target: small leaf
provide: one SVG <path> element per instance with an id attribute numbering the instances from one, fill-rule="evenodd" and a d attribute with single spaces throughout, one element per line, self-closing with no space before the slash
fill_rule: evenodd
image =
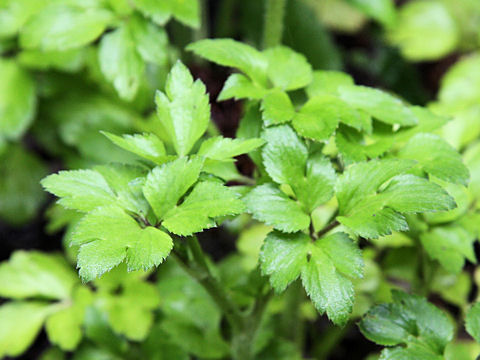
<path id="1" fill-rule="evenodd" d="M 265 88 L 261 87 L 256 84 L 252 83 L 252 81 L 242 74 L 234 73 L 229 76 L 224 85 L 220 93 L 217 98 L 217 101 L 222 101 L 227 100 L 233 98 L 237 100 L 244 99 L 262 99 L 265 95 L 267 91 Z"/>
<path id="2" fill-rule="evenodd" d="M 158 219 L 162 219 L 167 212 L 176 206 L 180 199 L 197 180 L 200 174 L 202 167 L 202 162 L 201 158 L 197 158 L 190 160 L 183 158 L 173 161 L 162 165 L 153 169 L 149 174 L 143 188 L 143 192 L 146 198 L 152 207 Z"/>
<path id="3" fill-rule="evenodd" d="M 143 17 L 134 16 L 129 21 L 129 27 L 135 42 L 138 53 L 140 54 L 144 61 L 154 63 L 160 65 L 165 65 L 167 60 L 168 44 L 168 38 L 165 30 L 147 21 Z"/>
<path id="4" fill-rule="evenodd" d="M 290 121 L 295 115 L 295 110 L 291 101 L 289 97 L 285 92 L 278 90 L 272 90 L 266 94 L 261 103 L 262 117 L 264 121 L 267 126 L 271 125 L 275 125 Z"/>
<path id="5" fill-rule="evenodd" d="M 259 138 L 243 139 L 232 139 L 219 136 L 217 137 L 211 138 L 203 142 L 198 152 L 198 155 L 204 156 L 210 159 L 222 161 L 229 160 L 234 157 L 247 153 L 259 147 L 265 143 L 265 141 Z"/>
<path id="6" fill-rule="evenodd" d="M 477 302 L 471 307 L 466 316 L 466 324 L 465 324 L 467 332 L 479 343 L 480 343 L 480 303 Z"/>
<path id="7" fill-rule="evenodd" d="M 303 210 L 300 204 L 291 199 L 280 190 L 276 188 L 273 184 L 265 184 L 255 188 L 248 193 L 243 199 L 247 207 L 247 211 L 256 219 L 274 227 L 276 229 L 286 232 L 294 232 L 308 228 L 310 222 L 310 218 Z"/>
<path id="8" fill-rule="evenodd" d="M 157 90 L 155 101 L 157 106 L 157 113 L 160 120 L 173 142 L 173 144 L 178 155 L 183 156 L 188 154 L 196 142 L 206 132 L 210 118 L 210 109 L 209 100 L 204 84 L 199 80 L 194 81 L 188 69 L 179 60 L 174 66 L 168 75 L 165 94 Z"/>
<path id="9" fill-rule="evenodd" d="M 128 249 L 127 255 L 128 271 L 143 270 L 147 270 L 162 263 L 169 254 L 173 247 L 173 243 L 172 240 L 168 234 L 154 227 L 147 227 L 142 230 L 140 235 L 134 246 Z"/>
<path id="10" fill-rule="evenodd" d="M 187 1 L 179 0 L 164 0 L 160 1 L 152 0 L 133 0 L 134 5 L 146 16 L 150 18 L 159 25 L 165 25 L 172 16 L 185 25 L 190 27 L 197 28 L 200 26 L 200 9 L 198 0 L 191 0 Z"/>
<path id="11" fill-rule="evenodd" d="M 354 85 L 354 82 L 351 76 L 343 72 L 337 71 L 317 71 L 319 70 L 313 72 L 313 80 L 309 85 L 306 90 L 309 98 L 314 98 L 312 97 L 328 94 L 337 96 L 339 87 L 342 86 Z"/>

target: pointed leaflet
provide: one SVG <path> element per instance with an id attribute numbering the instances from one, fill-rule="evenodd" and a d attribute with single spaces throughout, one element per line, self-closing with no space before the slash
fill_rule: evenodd
<path id="1" fill-rule="evenodd" d="M 153 133 L 143 134 L 138 134 L 130 135 L 126 134 L 121 137 L 108 132 L 102 132 L 106 137 L 116 145 L 126 150 L 149 160 L 157 164 L 163 164 L 167 158 L 165 147 L 162 141 Z"/>
<path id="2" fill-rule="evenodd" d="M 388 124 L 398 124 L 404 126 L 416 125 L 418 120 L 410 108 L 401 101 L 393 96 L 387 93 L 377 89 L 370 88 L 363 86 L 342 86 L 339 88 L 340 98 L 351 106 L 355 108 L 366 112 L 378 120 Z"/>
<path id="3" fill-rule="evenodd" d="M 272 226 L 276 229 L 286 232 L 294 232 L 308 228 L 310 222 L 310 218 L 303 210 L 300 204 L 290 198 L 273 184 L 266 184 L 256 187 L 247 194 L 243 199 L 247 207 L 247 211 L 252 214 L 253 218 Z"/>
<path id="4" fill-rule="evenodd" d="M 111 82 L 121 98 L 130 101 L 134 98 L 140 85 L 141 77 L 143 74 L 145 65 L 142 59 L 136 50 L 134 37 L 129 27 L 124 25 L 103 36 L 100 42 L 98 55 L 101 70 L 107 80 Z"/>
<path id="5" fill-rule="evenodd" d="M 254 83 L 243 74 L 234 73 L 229 76 L 224 85 L 220 93 L 217 98 L 217 101 L 222 101 L 227 100 L 233 98 L 238 100 L 246 98 L 249 99 L 260 99 L 264 97 L 267 91 L 266 89 Z"/>
<path id="6" fill-rule="evenodd" d="M 289 97 L 285 92 L 278 90 L 271 90 L 266 94 L 261 103 L 262 117 L 264 121 L 267 126 L 271 125 L 275 125 L 290 121 L 295 115 L 295 110 L 291 101 Z"/>
<path id="7" fill-rule="evenodd" d="M 466 322 L 465 326 L 468 333 L 479 343 L 480 343 L 480 303 L 476 302 L 470 309 L 467 314 L 466 317 Z"/>
<path id="8" fill-rule="evenodd" d="M 351 76 L 343 72 L 339 71 L 322 71 L 318 70 L 313 72 L 313 80 L 308 86 L 306 90 L 309 98 L 320 95 L 328 94 L 333 95 L 338 95 L 338 88 L 343 85 L 355 85 Z"/>
<path id="9" fill-rule="evenodd" d="M 229 160 L 234 157 L 247 153 L 259 147 L 265 143 L 265 141 L 259 138 L 243 139 L 234 139 L 218 136 L 205 140 L 201 145 L 198 154 L 206 157 L 210 159 L 222 161 Z"/>
<path id="10" fill-rule="evenodd" d="M 400 151 L 398 155 L 401 158 L 410 159 L 418 161 L 422 167 L 424 171 L 441 179 L 447 181 L 467 185 L 469 175 L 469 171 L 463 163 L 460 154 L 450 145 L 444 140 L 438 136 L 433 134 L 428 134 L 422 133 L 414 136 L 408 142 Z"/>
<path id="11" fill-rule="evenodd" d="M 210 118 L 210 109 L 209 100 L 204 84 L 199 80 L 194 81 L 188 69 L 179 60 L 174 66 L 168 76 L 166 86 L 166 93 L 157 91 L 156 96 L 157 114 L 160 120 L 173 142 L 176 151 L 178 155 L 183 156 L 188 154 L 198 139 L 203 135 L 207 128 Z"/>
<path id="12" fill-rule="evenodd" d="M 114 206 L 98 208 L 84 216 L 76 226 L 72 235 L 72 245 L 81 245 L 78 257 L 78 265 L 81 276 L 85 281 L 89 281 L 101 275 L 120 263 L 127 257 L 127 264 L 130 269 L 146 268 L 160 264 L 169 253 L 173 245 L 171 238 L 161 230 L 151 227 L 142 229 L 136 221 L 119 208 Z"/>
<path id="13" fill-rule="evenodd" d="M 454 273 L 459 273 L 462 269 L 466 259 L 474 263 L 476 262 L 476 257 L 474 251 L 473 244 L 475 240 L 475 235 L 471 233 L 459 226 L 446 226 L 444 227 L 436 227 L 426 233 L 421 234 L 420 238 L 423 246 L 431 258 L 438 260 L 443 267 L 448 271 Z"/>
<path id="14" fill-rule="evenodd" d="M 186 158 L 181 158 L 162 165 L 153 169 L 149 174 L 143 188 L 143 193 L 150 204 L 158 219 L 162 219 L 169 210 L 175 207 L 180 199 L 198 179 L 203 163 L 202 158 L 194 158 L 190 160 Z"/>
<path id="15" fill-rule="evenodd" d="M 190 27 L 197 28 L 200 26 L 200 9 L 198 0 L 164 0 L 160 1 L 154 0 L 133 0 L 133 4 L 146 16 L 152 18 L 153 21 L 160 25 L 165 25 L 166 23 L 172 16 L 185 25 Z"/>
<path id="16" fill-rule="evenodd" d="M 92 210 L 100 206 L 110 205 L 116 202 L 114 194 L 101 174 L 93 170 L 74 170 L 70 171 L 61 171 L 57 174 L 53 174 L 43 179 L 41 183 L 46 190 L 60 198 L 58 203 L 67 208 L 87 212 Z"/>
<path id="17" fill-rule="evenodd" d="M 253 81 L 262 85 L 266 84 L 266 79 L 267 61 L 262 53 L 250 46 L 230 39 L 204 39 L 187 46 L 187 50 L 193 51 L 195 54 L 220 65 L 232 67 L 236 68 L 245 73 Z"/>
<path id="18" fill-rule="evenodd" d="M 442 355 L 446 345 L 453 337 L 454 328 L 451 322 L 443 312 L 419 296 L 411 295 L 397 291 L 393 291 L 393 303 L 377 305 L 367 313 L 359 325 L 360 331 L 370 340 L 381 345 L 392 346 L 401 345 L 391 349 L 386 349 L 381 353 L 384 359 L 443 359 Z M 388 357 L 395 353 L 397 357 Z"/>
<path id="19" fill-rule="evenodd" d="M 235 215 L 241 213 L 244 209 L 243 203 L 233 189 L 225 186 L 217 182 L 208 181 L 198 183 L 182 204 L 168 211 L 164 217 L 163 226 L 173 233 L 184 236 L 188 236 L 200 231 L 216 226 L 214 218 L 229 215 Z"/>

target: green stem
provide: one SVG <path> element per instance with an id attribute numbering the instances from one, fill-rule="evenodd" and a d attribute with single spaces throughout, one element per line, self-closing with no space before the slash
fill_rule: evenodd
<path id="1" fill-rule="evenodd" d="M 222 38 L 227 37 L 232 37 L 232 33 L 233 33 L 232 29 L 233 17 L 232 15 L 235 8 L 235 0 L 222 0 L 219 4 L 218 14 L 216 18 L 217 25 L 216 26 L 216 37 Z"/>
<path id="2" fill-rule="evenodd" d="M 303 297 L 303 289 L 300 281 L 296 281 L 289 286 L 285 293 L 285 310 L 282 319 L 282 323 L 283 333 L 287 339 L 292 340 L 297 345 L 298 349 L 303 350 L 304 334 L 303 324 L 300 318 L 300 307 Z"/>
<path id="3" fill-rule="evenodd" d="M 286 0 L 266 0 L 266 8 L 264 24 L 264 28 L 263 47 L 266 48 L 277 46 L 281 44 L 282 37 L 283 33 L 283 23 L 285 10 Z"/>
<path id="4" fill-rule="evenodd" d="M 327 331 L 325 331 L 323 336 L 320 339 L 315 347 L 315 358 L 319 360 L 324 360 L 328 359 L 331 353 L 338 345 L 351 328 L 352 324 L 353 323 L 349 323 L 343 327 L 333 326 Z"/>

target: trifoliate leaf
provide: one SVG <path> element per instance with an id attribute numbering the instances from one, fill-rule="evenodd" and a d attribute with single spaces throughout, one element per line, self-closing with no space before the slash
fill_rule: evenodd
<path id="1" fill-rule="evenodd" d="M 145 16 L 152 18 L 153 21 L 160 25 L 165 25 L 168 20 L 173 17 L 185 25 L 190 27 L 197 28 L 200 26 L 200 9 L 198 0 L 191 0 L 187 1 L 181 0 L 164 0 L 160 1 L 152 0 L 134 0 L 133 3 Z"/>
<path id="2" fill-rule="evenodd" d="M 218 136 L 207 140 L 202 143 L 197 154 L 206 157 L 210 159 L 222 161 L 229 160 L 234 157 L 247 153 L 259 147 L 265 143 L 265 141 L 259 138 L 243 139 L 234 139 Z"/>
<path id="3" fill-rule="evenodd" d="M 118 207 L 114 206 L 98 208 L 84 216 L 76 226 L 72 235 L 72 245 L 81 245 L 78 256 L 78 262 L 79 272 L 84 281 L 90 281 L 108 271 L 119 264 L 126 258 L 129 269 L 147 268 L 153 265 L 158 265 L 169 253 L 173 245 L 170 237 L 161 230 L 151 227 L 141 228 L 135 220 Z"/>
<path id="4" fill-rule="evenodd" d="M 181 158 L 162 165 L 153 169 L 149 174 L 143 188 L 143 192 L 159 220 L 162 219 L 167 212 L 176 206 L 180 199 L 197 180 L 200 174 L 203 162 L 201 158 L 195 158 L 191 160 L 187 160 L 187 158 Z"/>
<path id="5" fill-rule="evenodd" d="M 53 50 L 66 50 L 83 46 L 90 43 L 96 39 L 102 34 L 109 23 L 112 15 L 106 10 L 93 7 L 86 8 L 78 6 L 59 4 L 51 4 L 30 19 L 22 29 L 20 36 L 20 42 L 23 48 L 37 48 L 48 51 Z"/>
<path id="6" fill-rule="evenodd" d="M 275 87 L 285 91 L 298 89 L 307 86 L 312 80 L 312 70 L 311 66 L 303 55 L 294 51 L 287 47 L 283 46 L 277 46 L 266 50 L 263 52 L 268 63 L 267 72 L 268 77 Z"/>
<path id="7" fill-rule="evenodd" d="M 120 97 L 128 101 L 132 100 L 135 96 L 138 90 L 143 73 L 145 64 L 140 56 L 137 52 L 135 46 L 135 40 L 128 27 L 124 26 L 118 28 L 112 32 L 107 34 L 101 39 L 99 47 L 99 61 L 101 70 L 107 80 L 112 82 Z"/>
<path id="8" fill-rule="evenodd" d="M 40 330 L 45 319 L 51 310 L 49 303 L 39 302 L 12 302 L 0 306 L 0 357 L 11 356 L 16 357 L 23 353 L 33 342 Z"/>
<path id="9" fill-rule="evenodd" d="M 459 273 L 463 267 L 465 262 L 465 258 L 474 263 L 476 263 L 476 258 L 473 247 L 473 244 L 475 240 L 475 235 L 458 226 L 446 226 L 444 227 L 436 227 L 426 233 L 421 234 L 420 238 L 423 246 L 431 258 L 438 260 L 443 267 L 448 271 L 454 273 Z"/>
<path id="10" fill-rule="evenodd" d="M 468 333 L 479 343 L 480 343 L 480 303 L 477 302 L 471 307 L 466 316 L 466 322 L 465 326 Z"/>
<path id="11" fill-rule="evenodd" d="M 168 38 L 165 30 L 147 21 L 143 17 L 136 16 L 129 19 L 129 27 L 135 42 L 138 53 L 140 54 L 144 61 L 160 65 L 165 65 L 167 60 L 167 52 Z"/>
<path id="12" fill-rule="evenodd" d="M 184 236 L 188 236 L 201 231 L 215 226 L 216 224 L 214 219 L 221 216 L 234 215 L 241 213 L 244 209 L 243 203 L 233 189 L 225 186 L 217 182 L 208 181 L 198 183 L 186 198 L 183 203 L 167 212 L 164 218 L 163 226 L 173 233 Z"/>
<path id="13" fill-rule="evenodd" d="M 166 86 L 166 94 L 157 90 L 156 97 L 157 113 L 160 120 L 172 140 L 173 144 L 178 155 L 183 156 L 188 154 L 198 139 L 203 135 L 207 128 L 210 118 L 210 108 L 208 95 L 205 92 L 205 85 L 199 80 L 193 81 L 193 78 L 188 70 L 179 60 L 174 66 L 168 76 Z"/>
<path id="14" fill-rule="evenodd" d="M 340 98 L 348 104 L 356 109 L 364 111 L 378 120 L 388 124 L 398 124 L 404 126 L 416 125 L 418 120 L 412 110 L 400 100 L 389 94 L 380 90 L 363 86 L 342 86 L 339 88 Z"/>
<path id="15" fill-rule="evenodd" d="M 233 98 L 238 100 L 247 98 L 248 99 L 260 99 L 264 97 L 267 91 L 266 89 L 254 83 L 243 74 L 234 73 L 229 76 L 224 85 L 220 93 L 217 98 L 217 101 L 221 101 L 226 100 Z"/>
<path id="16" fill-rule="evenodd" d="M 278 90 L 272 90 L 266 94 L 261 103 L 262 117 L 264 121 L 267 126 L 280 124 L 289 121 L 293 118 L 295 114 L 295 110 L 291 101 L 289 97 L 285 92 Z"/>
<path id="17" fill-rule="evenodd" d="M 466 185 L 469 177 L 469 171 L 463 163 L 460 154 L 450 145 L 444 140 L 438 136 L 433 134 L 417 134 L 409 140 L 407 144 L 400 151 L 398 155 L 401 158 L 410 159 L 418 161 L 422 167 L 424 171 L 443 180 L 455 183 Z"/>
<path id="18" fill-rule="evenodd" d="M 149 160 L 160 165 L 164 163 L 167 159 L 165 147 L 162 141 L 153 133 L 144 134 L 124 135 L 121 137 L 108 132 L 102 132 L 106 137 L 116 145 L 126 150 Z"/>
<path id="19" fill-rule="evenodd" d="M 381 359 L 427 359 L 438 360 L 443 359 L 442 355 L 446 345 L 453 337 L 453 325 L 443 312 L 419 296 L 406 294 L 398 291 L 393 291 L 393 303 L 378 305 L 371 309 L 359 324 L 360 331 L 370 340 L 378 344 L 388 346 L 396 346 L 395 348 L 383 350 Z"/>
<path id="20" fill-rule="evenodd" d="M 313 79 L 306 89 L 309 98 L 313 98 L 313 97 L 327 94 L 332 95 L 338 95 L 338 87 L 346 85 L 346 86 L 355 84 L 351 76 L 343 72 L 337 71 L 317 71 L 319 70 L 313 72 Z"/>
<path id="21" fill-rule="evenodd" d="M 22 299 L 33 297 L 41 297 L 51 299 L 68 299 L 73 288 L 78 282 L 78 277 L 63 257 L 56 255 L 49 255 L 38 252 L 17 251 L 13 254 L 8 262 L 4 262 L 0 264 L 0 296 L 7 298 Z"/>
<path id="22" fill-rule="evenodd" d="M 264 55 L 252 47 L 243 43 L 235 41 L 231 39 L 204 39 L 187 46 L 187 50 L 193 51 L 195 54 L 220 65 L 236 68 L 243 72 L 253 81 L 261 85 L 266 84 L 267 61 Z"/>
<path id="23" fill-rule="evenodd" d="M 70 171 L 61 171 L 57 174 L 53 174 L 42 180 L 41 183 L 46 190 L 61 199 L 57 202 L 66 208 L 87 212 L 101 206 L 110 205 L 115 204 L 116 200 L 114 194 L 101 174 L 93 170 L 74 170 Z"/>
<path id="24" fill-rule="evenodd" d="M 354 243 L 345 233 L 336 233 L 318 240 L 310 246 L 309 252 L 310 256 L 308 263 L 303 267 L 301 276 L 303 285 L 307 293 L 317 309 L 321 313 L 326 312 L 330 320 L 337 324 L 341 325 L 346 323 L 353 308 L 354 296 L 354 290 L 352 282 L 349 278 L 358 278 L 363 276 L 363 259 L 360 251 Z"/>
<path id="25" fill-rule="evenodd" d="M 281 292 L 285 290 L 288 285 L 299 277 L 303 267 L 307 262 L 307 255 L 309 251 L 309 245 L 311 241 L 310 237 L 302 233 L 287 234 L 273 230 L 266 238 L 260 252 L 260 260 L 262 273 L 270 276 L 270 283 L 276 292 Z"/>
<path id="26" fill-rule="evenodd" d="M 0 138 L 16 139 L 23 135 L 33 119 L 36 103 L 35 86 L 29 74 L 18 66 L 16 62 L 4 59 L 0 59 L 0 77 L 2 80 L 0 83 L 0 114 Z"/>
<path id="27" fill-rule="evenodd" d="M 262 151 L 263 163 L 268 173 L 273 180 L 279 184 L 293 184 L 299 179 L 303 179 L 305 172 L 305 168 L 308 155 L 308 151 L 304 143 L 297 135 L 290 126 L 285 125 L 265 129 L 262 136 L 267 142 Z"/>
<path id="28" fill-rule="evenodd" d="M 310 218 L 303 210 L 299 203 L 291 199 L 284 193 L 272 184 L 265 184 L 255 188 L 246 195 L 243 199 L 247 207 L 247 211 L 256 219 L 274 227 L 276 229 L 286 232 L 294 232 L 308 228 L 310 222 Z"/>
<path id="29" fill-rule="evenodd" d="M 298 113 L 296 113 L 293 122 L 293 126 L 300 135 L 306 138 L 318 141 L 326 141 L 332 135 L 337 127 L 341 117 L 349 114 L 342 114 L 345 109 L 348 113 L 348 107 L 342 108 L 341 101 L 330 95 L 321 95 L 312 98 L 305 103 Z"/>

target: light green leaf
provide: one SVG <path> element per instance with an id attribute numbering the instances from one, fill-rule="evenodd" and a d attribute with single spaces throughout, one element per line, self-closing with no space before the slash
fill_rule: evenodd
<path id="1" fill-rule="evenodd" d="M 208 181 L 198 183 L 182 204 L 166 213 L 163 223 L 163 226 L 173 233 L 184 236 L 188 236 L 200 231 L 216 226 L 215 218 L 230 215 L 236 215 L 240 213 L 244 210 L 244 205 L 233 189 L 225 186 L 217 182 Z"/>
<path id="2" fill-rule="evenodd" d="M 165 25 L 166 23 L 172 16 L 185 25 L 190 27 L 197 28 L 200 26 L 200 9 L 198 0 L 164 0 L 160 1 L 154 0 L 134 0 L 133 3 L 143 14 L 151 18 L 155 22 L 160 25 Z"/>
<path id="3" fill-rule="evenodd" d="M 38 302 L 11 302 L 0 307 L 0 357 L 11 356 L 17 356 L 23 353 L 33 342 L 40 330 L 46 317 L 50 313 L 49 304 Z"/>
<path id="4" fill-rule="evenodd" d="M 189 71 L 179 60 L 174 66 L 168 76 L 166 86 L 166 94 L 157 91 L 155 100 L 157 107 L 157 113 L 160 120 L 172 140 L 177 154 L 181 156 L 188 154 L 196 142 L 206 131 L 210 118 L 210 110 L 209 99 L 203 83 L 199 80 L 194 81 Z"/>
<path id="5" fill-rule="evenodd" d="M 393 0 L 348 0 L 349 2 L 367 15 L 371 17 L 379 22 L 384 26 L 388 28 L 396 25 L 396 13 L 395 4 Z"/>
<path id="6" fill-rule="evenodd" d="M 305 145 L 292 129 L 289 125 L 285 125 L 265 129 L 262 136 L 267 142 L 262 151 L 263 163 L 268 173 L 273 180 L 279 184 L 292 184 L 303 179 L 305 172 L 305 168 L 308 155 L 308 151 Z"/>
<path id="7" fill-rule="evenodd" d="M 398 124 L 404 126 L 416 125 L 419 122 L 417 118 L 410 108 L 397 98 L 387 93 L 380 90 L 363 86 L 342 86 L 339 88 L 340 98 L 351 106 L 355 108 L 366 112 L 378 120 L 388 124 Z"/>
<path id="8" fill-rule="evenodd" d="M 154 227 L 147 227 L 142 230 L 140 235 L 134 246 L 127 251 L 127 262 L 129 271 L 142 270 L 147 270 L 162 263 L 169 254 L 173 247 L 173 243 L 172 240 L 168 234 Z"/>
<path id="9" fill-rule="evenodd" d="M 243 74 L 234 73 L 229 76 L 224 85 L 220 93 L 217 98 L 217 101 L 222 101 L 227 100 L 233 98 L 238 100 L 247 98 L 248 99 L 260 99 L 264 97 L 267 91 L 266 89 L 254 83 Z"/>
<path id="10" fill-rule="evenodd" d="M 336 98 L 330 95 L 319 95 L 307 101 L 293 119 L 293 126 L 300 135 L 306 138 L 318 141 L 326 141 L 334 132 L 337 127 L 341 117 L 345 115 L 341 113 L 349 109 L 344 106 L 342 110 L 342 103 Z"/>
<path id="11" fill-rule="evenodd" d="M 167 212 L 176 206 L 180 199 L 197 180 L 200 174 L 202 168 L 203 162 L 201 158 L 196 158 L 189 160 L 186 158 L 181 158 L 162 165 L 153 169 L 149 174 L 143 188 L 143 192 L 146 198 L 152 207 L 158 219 L 162 219 Z"/>
<path id="12" fill-rule="evenodd" d="M 163 143 L 155 134 L 151 133 L 129 135 L 127 134 L 121 137 L 108 132 L 102 132 L 106 137 L 116 145 L 128 151 L 145 158 L 159 165 L 163 164 L 167 159 L 165 147 Z"/>
<path id="13" fill-rule="evenodd" d="M 327 94 L 332 95 L 338 95 L 338 87 L 346 85 L 354 85 L 353 78 L 349 75 L 343 72 L 337 71 L 320 71 L 318 70 L 313 72 L 313 79 L 306 89 L 309 98 L 313 98 L 313 97 Z"/>
<path id="14" fill-rule="evenodd" d="M 165 30 L 147 21 L 143 18 L 137 16 L 131 18 L 129 21 L 129 27 L 135 42 L 138 53 L 140 54 L 144 61 L 154 63 L 160 65 L 165 65 L 167 60 L 168 44 L 168 38 Z"/>
<path id="15" fill-rule="evenodd" d="M 78 277 L 64 258 L 58 255 L 53 255 L 36 252 L 16 251 L 7 262 L 0 263 L 0 296 L 8 298 L 19 299 L 23 299 L 33 297 L 42 297 L 52 299 L 68 299 L 73 288 L 78 282 Z"/>
<path id="16" fill-rule="evenodd" d="M 463 163 L 460 154 L 450 145 L 444 140 L 438 136 L 433 134 L 417 134 L 409 140 L 409 142 L 399 151 L 398 156 L 402 158 L 415 160 L 419 162 L 424 171 L 441 179 L 449 182 L 467 185 L 469 175 L 469 171 Z"/>
<path id="17" fill-rule="evenodd" d="M 234 157 L 247 153 L 259 147 L 265 143 L 265 141 L 259 138 L 243 139 L 234 139 L 218 136 L 207 140 L 202 143 L 197 154 L 206 157 L 210 159 L 222 161 L 229 160 Z"/>
<path id="18" fill-rule="evenodd" d="M 474 263 L 476 263 L 476 258 L 473 247 L 473 244 L 475 240 L 475 235 L 458 226 L 446 226 L 444 227 L 436 227 L 426 233 L 421 234 L 420 239 L 423 246 L 431 258 L 438 260 L 443 267 L 448 271 L 454 273 L 459 273 L 462 269 L 465 262 L 465 258 Z"/>
<path id="19" fill-rule="evenodd" d="M 303 55 L 294 51 L 287 47 L 283 46 L 277 46 L 266 50 L 263 52 L 268 63 L 267 70 L 267 75 L 275 87 L 285 91 L 298 89 L 307 86 L 312 80 L 312 70 L 311 66 Z"/>
<path id="20" fill-rule="evenodd" d="M 111 14 L 107 10 L 96 8 L 87 8 L 61 4 L 52 4 L 41 11 L 28 21 L 22 29 L 20 36 L 20 42 L 22 47 L 27 48 L 39 48 L 43 50 L 66 50 L 83 46 L 92 42 L 102 34 L 109 23 L 111 19 Z"/>
<path id="21" fill-rule="evenodd" d="M 268 234 L 261 249 L 260 256 L 261 269 L 263 274 L 270 276 L 270 283 L 276 292 L 283 292 L 290 283 L 297 279 L 300 275 L 303 267 L 307 262 L 307 257 L 311 240 L 307 235 L 302 233 L 286 234 L 276 231 Z"/>
<path id="22" fill-rule="evenodd" d="M 291 199 L 280 190 L 276 188 L 273 184 L 265 184 L 255 188 L 248 193 L 243 199 L 247 207 L 247 211 L 256 219 L 274 227 L 276 229 L 286 232 L 294 232 L 308 228 L 310 222 L 310 218 L 303 210 L 300 204 Z"/>
<path id="23" fill-rule="evenodd" d="M 101 206 L 116 204 L 116 199 L 114 194 L 101 174 L 93 170 L 73 170 L 71 171 L 61 171 L 57 174 L 53 174 L 42 180 L 41 184 L 47 190 L 61 199 L 57 202 L 66 208 L 87 212 Z"/>
<path id="24" fill-rule="evenodd" d="M 36 101 L 35 86 L 29 74 L 18 66 L 16 62 L 4 59 L 0 59 L 0 77 L 2 80 L 0 83 L 0 138 L 16 139 L 22 136 L 32 122 L 35 113 Z"/>
<path id="25" fill-rule="evenodd" d="M 187 46 L 187 50 L 194 52 L 195 54 L 220 65 L 236 68 L 243 72 L 253 81 L 261 85 L 266 84 L 267 61 L 264 55 L 252 47 L 243 43 L 235 41 L 231 39 L 204 39 L 196 42 Z"/>
<path id="26" fill-rule="evenodd" d="M 107 34 L 101 39 L 99 47 L 99 61 L 101 70 L 107 80 L 111 82 L 121 98 L 129 101 L 133 99 L 137 93 L 144 70 L 145 65 L 142 59 L 136 50 L 136 44 L 135 39 L 130 30 L 126 25 L 118 28 L 112 32 Z"/>
<path id="27" fill-rule="evenodd" d="M 437 1 L 428 0 L 424 1 L 411 2 L 401 7 L 398 13 L 398 22 L 391 30 L 388 36 L 391 42 L 399 47 L 402 53 L 406 58 L 416 61 L 438 59 L 451 52 L 456 48 L 459 37 L 459 30 L 452 15 L 443 3 Z"/>
<path id="28" fill-rule="evenodd" d="M 465 326 L 468 333 L 479 343 L 480 343 L 480 303 L 477 302 L 471 307 L 466 316 L 466 322 Z"/>
<path id="29" fill-rule="evenodd" d="M 280 124 L 289 121 L 293 118 L 295 114 L 295 110 L 291 101 L 289 97 L 285 92 L 278 90 L 272 90 L 266 94 L 261 103 L 262 117 L 264 121 L 267 126 Z"/>

